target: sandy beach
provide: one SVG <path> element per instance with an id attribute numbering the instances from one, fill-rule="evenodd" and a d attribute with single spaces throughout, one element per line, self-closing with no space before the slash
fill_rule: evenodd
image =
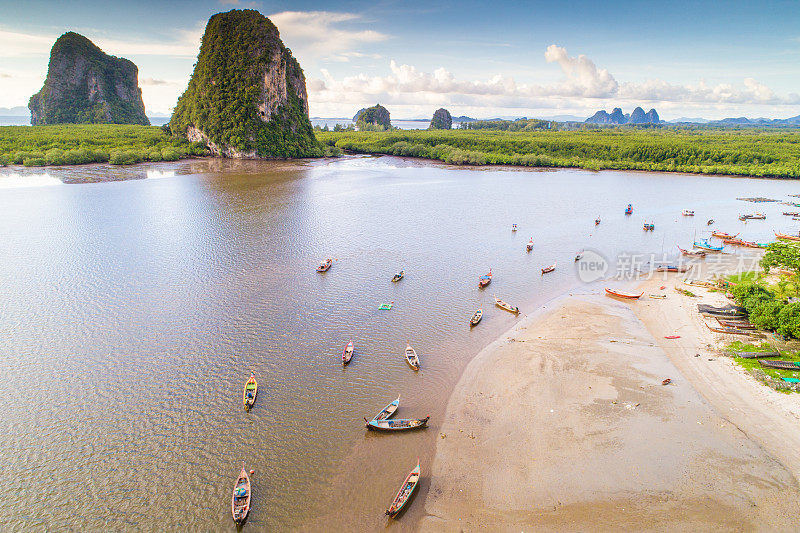
<path id="1" fill-rule="evenodd" d="M 450 399 L 430 472 L 430 484 L 421 531 L 558 531 L 653 530 L 796 531 L 796 504 L 800 499 L 800 430 L 797 395 L 785 395 L 764 387 L 715 352 L 712 335 L 690 311 L 698 300 L 674 292 L 675 277 L 666 282 L 651 279 L 643 288 L 647 293 L 668 284 L 667 300 L 644 299 L 631 303 L 597 295 L 568 297 L 521 321 L 514 329 L 481 352 L 467 368 Z M 680 339 L 666 340 L 665 335 L 681 335 Z"/>

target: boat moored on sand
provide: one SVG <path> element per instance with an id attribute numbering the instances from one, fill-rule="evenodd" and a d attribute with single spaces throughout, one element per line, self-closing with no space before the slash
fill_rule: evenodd
<path id="1" fill-rule="evenodd" d="M 519 314 L 520 312 L 519 308 L 512 306 L 506 302 L 501 300 L 495 296 L 494 298 L 496 306 L 507 311 L 515 314 Z"/>
<path id="2" fill-rule="evenodd" d="M 387 419 L 366 421 L 366 426 L 369 430 L 386 431 L 406 431 L 420 429 L 426 427 L 430 417 L 429 416 L 423 419 Z"/>
<path id="3" fill-rule="evenodd" d="M 605 291 L 609 296 L 616 297 L 626 299 L 639 299 L 645 293 L 641 292 L 639 294 L 631 293 L 627 293 L 622 291 L 614 290 L 606 287 Z"/>
<path id="4" fill-rule="evenodd" d="M 417 464 L 408 475 L 405 479 L 393 501 L 386 511 L 387 516 L 394 517 L 406 506 L 418 485 L 421 477 L 421 469 L 419 459 Z"/>

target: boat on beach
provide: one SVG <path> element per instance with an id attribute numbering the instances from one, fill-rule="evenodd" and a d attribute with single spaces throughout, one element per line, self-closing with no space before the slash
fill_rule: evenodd
<path id="1" fill-rule="evenodd" d="M 507 311 L 515 314 L 519 314 L 520 312 L 518 307 L 511 306 L 510 304 L 501 300 L 495 296 L 494 298 L 496 306 Z"/>
<path id="2" fill-rule="evenodd" d="M 684 273 L 689 270 L 689 266 L 683 265 L 662 265 L 658 266 L 654 269 L 658 272 L 667 272 Z"/>
<path id="3" fill-rule="evenodd" d="M 405 358 L 408 364 L 415 370 L 419 370 L 420 366 L 419 358 L 415 350 L 408 343 L 405 352 Z"/>
<path id="4" fill-rule="evenodd" d="M 556 263 L 553 264 L 547 267 L 542 268 L 541 271 L 542 275 L 552 272 L 556 269 Z"/>
<path id="5" fill-rule="evenodd" d="M 608 288 L 605 288 L 605 292 L 612 297 L 616 297 L 626 299 L 639 299 L 644 293 L 642 292 L 638 294 L 632 293 L 628 293 Z"/>
<path id="6" fill-rule="evenodd" d="M 328 258 L 323 261 L 320 264 L 317 268 L 317 272 L 324 272 L 328 270 L 331 267 L 332 263 L 332 258 Z"/>
<path id="7" fill-rule="evenodd" d="M 726 232 L 718 231 L 712 231 L 711 235 L 714 237 L 722 239 L 729 239 L 736 238 L 739 234 L 732 235 Z"/>
<path id="8" fill-rule="evenodd" d="M 651 294 L 648 296 L 652 299 L 666 299 L 667 297 L 666 295 L 662 294 Z"/>
<path id="9" fill-rule="evenodd" d="M 706 256 L 706 252 L 702 250 L 687 250 L 683 249 L 678 246 L 678 248 L 682 255 L 686 256 L 695 257 L 701 257 L 701 258 Z"/>
<path id="10" fill-rule="evenodd" d="M 404 270 L 402 270 L 400 271 L 394 275 L 391 281 L 393 282 L 397 282 L 404 278 Z"/>
<path id="11" fill-rule="evenodd" d="M 233 490 L 231 511 L 234 522 L 239 525 L 243 524 L 247 517 L 250 509 L 251 495 L 251 486 L 250 479 L 243 463 L 242 469 L 238 477 Z"/>
<path id="12" fill-rule="evenodd" d="M 421 477 L 421 465 L 420 467 L 419 459 L 417 464 L 408 475 L 405 479 L 400 489 L 389 507 L 386 511 L 386 516 L 395 517 L 402 510 L 409 501 L 411 497 L 418 485 Z"/>
<path id="13" fill-rule="evenodd" d="M 682 215 L 685 216 L 694 216 L 695 214 L 693 210 L 684 209 L 682 212 Z"/>
<path id="14" fill-rule="evenodd" d="M 475 311 L 475 312 L 472 316 L 469 322 L 471 327 L 473 327 L 477 325 L 482 319 L 483 313 L 482 309 L 479 309 Z"/>
<path id="15" fill-rule="evenodd" d="M 398 394 L 397 399 L 393 401 L 381 410 L 373 419 L 373 421 L 379 421 L 388 419 L 392 417 L 399 407 L 400 397 Z"/>
<path id="16" fill-rule="evenodd" d="M 745 320 L 727 319 L 717 316 L 714 317 L 721 326 L 728 327 L 732 327 L 742 329 L 755 329 L 754 325 L 748 321 Z"/>
<path id="17" fill-rule="evenodd" d="M 351 339 L 345 347 L 342 354 L 342 364 L 347 365 L 351 361 L 354 351 L 354 344 Z"/>
<path id="18" fill-rule="evenodd" d="M 770 368 L 786 370 L 791 370 L 796 371 L 800 370 L 800 362 L 780 361 L 773 361 L 763 360 L 759 359 L 758 361 L 761 366 Z"/>
<path id="19" fill-rule="evenodd" d="M 392 419 L 374 420 L 368 421 L 365 419 L 367 429 L 381 431 L 406 431 L 420 429 L 426 427 L 430 417 L 429 416 L 423 419 Z"/>
<path id="20" fill-rule="evenodd" d="M 725 334 L 740 335 L 750 335 L 754 332 L 752 330 L 748 330 L 731 327 L 719 326 L 720 327 L 713 326 L 706 322 L 706 326 L 713 332 Z"/>
<path id="21" fill-rule="evenodd" d="M 249 409 L 252 407 L 256 399 L 258 386 L 257 381 L 252 372 L 250 377 L 245 384 L 243 391 L 243 403 L 246 408 Z"/>

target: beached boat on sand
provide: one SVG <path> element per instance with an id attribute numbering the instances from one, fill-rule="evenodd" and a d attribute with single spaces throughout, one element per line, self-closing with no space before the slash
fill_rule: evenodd
<path id="1" fill-rule="evenodd" d="M 243 394 L 243 402 L 244 406 L 248 409 L 252 407 L 256 399 L 258 386 L 257 381 L 252 372 L 250 377 L 247 381 L 244 387 Z"/>
<path id="2" fill-rule="evenodd" d="M 771 368 L 786 370 L 800 371 L 800 362 L 780 361 L 771 361 L 763 360 L 759 359 L 758 361 L 761 366 Z"/>
<path id="3" fill-rule="evenodd" d="M 511 306 L 511 305 L 501 300 L 495 296 L 494 298 L 496 306 L 500 307 L 500 308 L 512 313 L 517 314 L 520 312 L 518 307 Z"/>
<path id="4" fill-rule="evenodd" d="M 775 232 L 774 233 L 777 239 L 784 240 L 800 241 L 800 235 L 792 235 Z"/>
<path id="5" fill-rule="evenodd" d="M 469 322 L 470 322 L 470 326 L 476 326 L 482 319 L 483 313 L 482 309 L 477 309 L 471 318 Z"/>
<path id="6" fill-rule="evenodd" d="M 605 288 L 605 292 L 610 296 L 622 298 L 627 299 L 639 299 L 644 293 L 642 292 L 638 294 L 632 293 L 628 293 L 607 288 Z"/>
<path id="7" fill-rule="evenodd" d="M 658 265 L 655 270 L 658 272 L 669 272 L 684 273 L 689 270 L 689 266 L 683 265 Z"/>
<path id="8" fill-rule="evenodd" d="M 704 257 L 706 256 L 706 252 L 702 250 L 687 250 L 683 249 L 678 246 L 678 248 L 682 255 L 686 256 L 697 257 Z"/>
<path id="9" fill-rule="evenodd" d="M 715 237 L 723 239 L 736 238 L 739 234 L 732 235 L 726 232 L 718 231 L 712 231 L 712 236 Z"/>
<path id="10" fill-rule="evenodd" d="M 724 326 L 717 327 L 713 326 L 706 322 L 708 329 L 712 331 L 717 333 L 737 335 L 751 335 L 754 331 L 730 327 L 722 327 Z"/>
<path id="11" fill-rule="evenodd" d="M 416 466 L 408 475 L 401 486 L 401 487 L 390 506 L 386 511 L 386 514 L 391 517 L 395 517 L 405 506 L 410 501 L 411 497 L 418 485 L 421 477 L 421 469 L 419 459 Z"/>
<path id="12" fill-rule="evenodd" d="M 419 358 L 416 353 L 416 351 L 408 343 L 405 352 L 405 358 L 408 364 L 415 370 L 419 370 L 420 366 L 420 362 Z"/>
<path id="13" fill-rule="evenodd" d="M 250 510 L 251 494 L 251 485 L 249 477 L 243 464 L 242 469 L 238 477 L 233 490 L 231 511 L 233 519 L 236 524 L 242 524 L 246 519 Z"/>
<path id="14" fill-rule="evenodd" d="M 719 246 L 719 247 L 712 245 L 706 240 L 700 240 L 702 241 L 697 241 L 693 243 L 694 248 L 699 248 L 703 250 L 714 252 L 719 252 L 723 250 L 724 246 Z"/>
<path id="15" fill-rule="evenodd" d="M 388 419 L 392 417 L 399 407 L 400 397 L 398 394 L 397 399 L 393 401 L 381 410 L 373 419 L 373 421 L 379 421 Z"/>
<path id="16" fill-rule="evenodd" d="M 366 426 L 369 430 L 386 431 L 406 431 L 420 429 L 426 427 L 430 417 L 429 416 L 423 419 L 390 419 L 366 421 Z"/>
<path id="17" fill-rule="evenodd" d="M 345 347 L 342 354 L 342 364 L 347 365 L 351 360 L 353 355 L 354 349 L 354 344 L 351 339 Z"/>

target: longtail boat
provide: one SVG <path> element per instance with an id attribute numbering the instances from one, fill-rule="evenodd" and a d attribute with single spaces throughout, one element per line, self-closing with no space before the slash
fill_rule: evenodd
<path id="1" fill-rule="evenodd" d="M 393 401 L 381 410 L 373 419 L 373 421 L 379 421 L 388 419 L 392 417 L 399 407 L 400 397 L 398 394 L 397 399 Z"/>
<path id="2" fill-rule="evenodd" d="M 580 253 L 576 254 L 574 261 L 576 262 L 580 261 L 583 257 L 583 252 L 578 252 Z"/>
<path id="3" fill-rule="evenodd" d="M 800 212 L 783 212 L 783 215 L 788 216 L 794 216 L 792 217 L 800 216 Z"/>
<path id="4" fill-rule="evenodd" d="M 542 275 L 548 273 L 553 272 L 556 268 L 556 263 L 553 264 L 547 267 L 541 269 L 541 271 Z"/>
<path id="5" fill-rule="evenodd" d="M 405 431 L 419 429 L 426 427 L 430 417 L 429 416 L 423 419 L 390 419 L 366 421 L 366 426 L 369 430 L 386 431 Z"/>
<path id="6" fill-rule="evenodd" d="M 735 354 L 737 357 L 750 359 L 772 357 L 780 357 L 780 352 L 776 351 L 772 352 L 736 352 Z"/>
<path id="7" fill-rule="evenodd" d="M 401 280 L 404 276 L 404 270 L 402 270 L 400 271 L 394 275 L 391 281 L 393 282 L 397 282 Z"/>
<path id="8" fill-rule="evenodd" d="M 693 246 L 707 251 L 718 252 L 723 250 L 724 246 L 719 246 L 719 247 L 711 245 L 707 240 L 703 240 L 699 241 L 693 242 Z"/>
<path id="9" fill-rule="evenodd" d="M 512 232 L 516 232 L 518 228 L 517 229 L 517 224 L 512 224 Z"/>
<path id="10" fill-rule="evenodd" d="M 405 358 L 408 364 L 415 370 L 419 370 L 420 366 L 420 362 L 418 357 L 415 351 L 408 343 L 405 352 Z"/>
<path id="11" fill-rule="evenodd" d="M 780 361 L 770 361 L 758 359 L 758 363 L 763 367 L 773 368 L 777 369 L 799 371 L 800 369 L 800 362 Z"/>
<path id="12" fill-rule="evenodd" d="M 669 272 L 684 273 L 689 270 L 689 266 L 683 265 L 661 265 L 654 269 L 658 272 Z"/>
<path id="13" fill-rule="evenodd" d="M 507 311 L 515 314 L 519 314 L 520 312 L 518 307 L 511 306 L 511 305 L 501 300 L 495 296 L 494 298 L 496 306 Z"/>
<path id="14" fill-rule="evenodd" d="M 684 209 L 682 212 L 682 215 L 685 216 L 694 216 L 695 214 L 693 210 Z"/>
<path id="15" fill-rule="evenodd" d="M 643 230 L 646 231 L 654 231 L 655 226 L 654 225 L 653 223 L 644 223 L 643 226 Z"/>
<path id="16" fill-rule="evenodd" d="M 712 231 L 712 236 L 715 237 L 723 239 L 728 238 L 734 238 L 738 236 L 740 234 L 733 235 L 720 231 Z"/>
<path id="17" fill-rule="evenodd" d="M 729 316 L 745 316 L 746 310 L 744 307 L 730 304 L 720 307 L 714 306 L 707 304 L 697 304 L 698 311 L 702 313 L 715 314 Z"/>
<path id="18" fill-rule="evenodd" d="M 378 309 L 381 310 L 391 310 L 394 302 L 390 302 L 390 303 L 386 304 L 388 303 L 381 304 Z"/>
<path id="19" fill-rule="evenodd" d="M 608 295 L 615 297 L 627 299 L 639 299 L 644 293 L 642 292 L 638 294 L 627 293 L 606 288 L 605 291 Z"/>
<path id="20" fill-rule="evenodd" d="M 345 347 L 342 354 L 342 364 L 347 365 L 351 361 L 354 351 L 354 344 L 351 339 Z"/>
<path id="21" fill-rule="evenodd" d="M 667 297 L 666 295 L 662 294 L 651 294 L 648 296 L 652 299 L 666 299 Z"/>
<path id="22" fill-rule="evenodd" d="M 775 232 L 774 233 L 777 239 L 784 240 L 800 241 L 800 235 L 791 235 Z"/>
<path id="23" fill-rule="evenodd" d="M 483 313 L 482 309 L 477 309 L 471 318 L 469 322 L 471 327 L 476 326 L 482 319 Z"/>
<path id="24" fill-rule="evenodd" d="M 678 248 L 682 255 L 686 256 L 695 257 L 704 257 L 706 256 L 706 252 L 702 250 L 687 250 L 683 249 L 678 246 Z"/>
<path id="25" fill-rule="evenodd" d="M 532 251 L 534 244 L 532 237 L 529 242 L 526 245 L 526 249 L 528 252 Z"/>
<path id="26" fill-rule="evenodd" d="M 757 243 L 753 241 L 742 241 L 738 244 L 741 246 L 751 248 L 766 248 L 767 245 L 762 243 Z"/>
<path id="27" fill-rule="evenodd" d="M 766 215 L 762 213 L 756 213 L 752 214 L 745 214 L 740 216 L 739 219 L 743 221 L 748 220 L 762 220 L 766 219 Z"/>
<path id="28" fill-rule="evenodd" d="M 249 477 L 243 463 L 242 469 L 238 477 L 233 490 L 231 509 L 233 519 L 236 524 L 242 524 L 246 519 L 250 510 L 251 492 L 251 485 Z"/>
<path id="29" fill-rule="evenodd" d="M 393 501 L 386 511 L 387 516 L 394 517 L 405 507 L 418 485 L 421 477 L 421 469 L 419 459 L 416 467 L 411 471 L 405 479 Z"/>
<path id="30" fill-rule="evenodd" d="M 492 279 L 492 273 L 491 268 L 488 273 L 479 277 L 479 282 L 478 284 L 479 288 L 483 288 L 487 286 L 491 283 Z"/>
<path id="31" fill-rule="evenodd" d="M 706 327 L 713 332 L 725 334 L 740 335 L 751 335 L 754 331 L 747 330 L 731 327 L 716 327 L 709 325 L 711 324 L 706 323 Z"/>
<path id="32" fill-rule="evenodd" d="M 740 245 L 744 243 L 742 242 L 745 242 L 738 238 L 729 238 L 725 239 L 722 239 L 723 244 L 727 244 Z"/>
<path id="33" fill-rule="evenodd" d="M 627 208 L 625 210 L 625 215 L 631 215 L 633 212 L 632 204 L 628 204 Z"/>
<path id="34" fill-rule="evenodd" d="M 601 221 L 601 220 L 602 219 L 598 218 L 596 219 L 595 220 L 595 226 L 599 225 Z"/>
<path id="35" fill-rule="evenodd" d="M 729 319 L 716 316 L 714 317 L 721 326 L 738 328 L 743 329 L 755 329 L 754 325 L 745 319 Z"/>
<path id="36" fill-rule="evenodd" d="M 324 272 L 328 270 L 331 266 L 332 264 L 332 260 L 331 258 L 327 258 L 327 259 L 320 263 L 320 264 L 317 268 L 317 272 Z"/>
<path id="37" fill-rule="evenodd" d="M 250 377 L 245 384 L 243 391 L 243 402 L 244 406 L 248 409 L 252 407 L 256 399 L 258 386 L 257 381 L 252 372 Z"/>
<path id="38" fill-rule="evenodd" d="M 709 225 L 709 226 L 714 224 L 714 219 L 710 219 L 707 221 L 707 225 Z"/>

